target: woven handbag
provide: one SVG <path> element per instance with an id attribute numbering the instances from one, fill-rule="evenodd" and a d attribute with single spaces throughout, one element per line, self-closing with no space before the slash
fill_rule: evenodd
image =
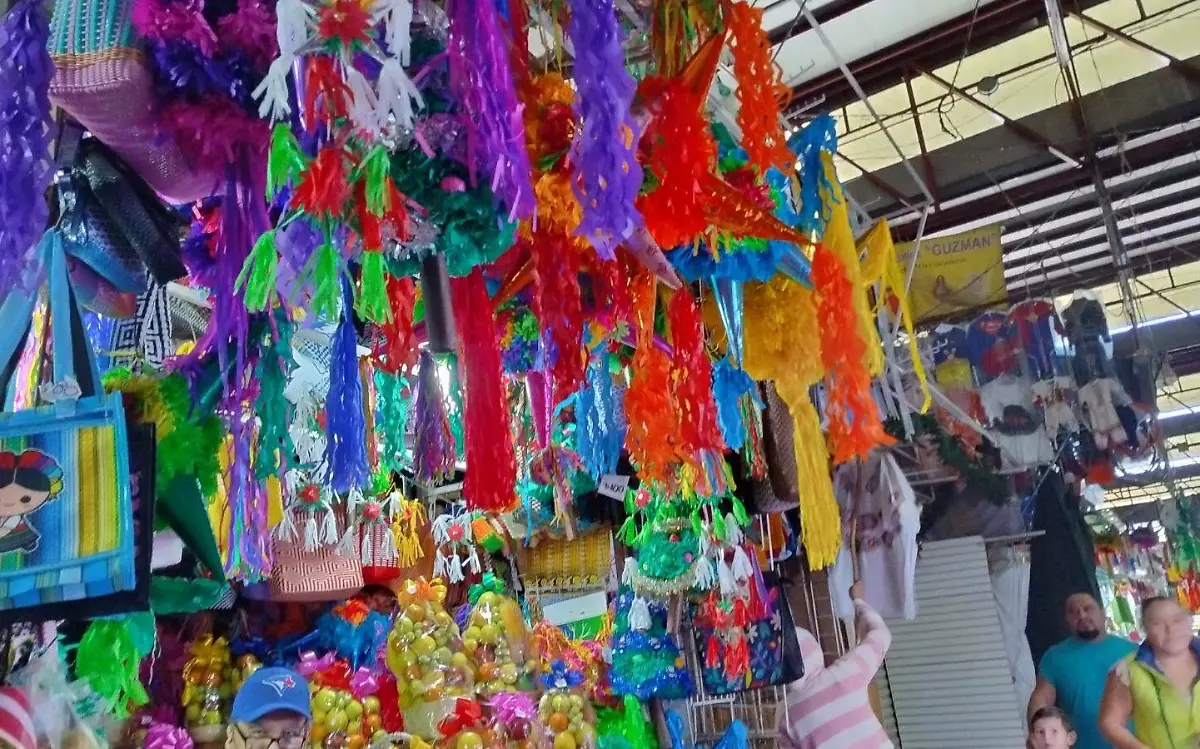
<path id="1" fill-rule="evenodd" d="M 39 389 L 43 405 L 16 411 L 13 405 L 17 388 L 13 379 L 39 293 L 11 292 L 0 309 L 0 367 L 0 392 L 6 393 L 4 410 L 0 415 L 0 611 L 98 597 L 134 590 L 136 584 L 134 527 L 128 438 L 121 395 L 103 395 L 95 356 L 85 335 L 81 316 L 68 275 L 61 236 L 54 230 L 46 233 L 39 248 L 48 287 L 53 380 Z"/>
<path id="2" fill-rule="evenodd" d="M 189 202 L 209 194 L 216 182 L 214 175 L 206 170 L 191 170 L 181 150 L 171 142 L 164 143 L 158 135 L 154 110 L 154 83 L 143 52 L 138 48 L 131 20 L 134 0 L 56 0 L 51 21 L 50 53 L 56 71 L 50 88 L 50 99 L 124 157 L 157 191 L 173 202 Z"/>
<path id="3" fill-rule="evenodd" d="M 321 547 L 312 551 L 305 550 L 302 543 L 277 541 L 273 543 L 274 559 L 270 581 L 270 600 L 281 602 L 318 602 L 345 599 L 358 592 L 364 585 L 362 562 L 353 555 L 341 553 L 336 546 Z"/>

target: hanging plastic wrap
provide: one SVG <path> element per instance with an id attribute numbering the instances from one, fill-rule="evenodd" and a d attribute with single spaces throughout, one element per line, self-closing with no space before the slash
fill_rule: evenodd
<path id="1" fill-rule="evenodd" d="M 453 475 L 457 453 L 446 405 L 446 394 L 443 393 L 438 374 L 438 362 L 429 351 L 425 351 L 421 354 L 418 389 L 412 416 L 414 423 L 413 467 L 417 478 L 422 481 L 434 483 L 439 482 Z"/>
<path id="2" fill-rule="evenodd" d="M 468 276 L 452 280 L 451 288 L 461 351 L 460 358 L 464 388 L 464 456 L 469 469 L 466 473 L 464 492 L 468 508 L 497 513 L 507 512 L 515 506 L 516 461 L 511 437 L 498 336 L 491 303 L 482 273 L 477 269 Z"/>
<path id="3" fill-rule="evenodd" d="M 671 359 L 653 333 L 655 300 L 653 276 L 643 273 L 635 283 L 635 313 L 638 322 L 637 347 L 631 366 L 630 384 L 626 392 L 625 407 L 627 420 L 626 445 L 630 458 L 642 481 L 666 484 L 672 466 L 679 458 L 675 443 L 678 416 L 673 402 L 671 378 Z"/>
<path id="4" fill-rule="evenodd" d="M 577 109 L 582 125 L 578 133 L 572 158 L 580 177 L 574 188 L 584 210 L 579 232 L 590 240 L 601 258 L 614 260 L 616 245 L 642 220 L 634 205 L 643 180 L 642 169 L 636 158 L 635 146 L 638 133 L 630 111 L 635 89 L 634 81 L 626 69 L 622 30 L 612 0 L 572 0 L 568 33 L 574 46 L 574 81 L 579 92 Z"/>
<path id="5" fill-rule="evenodd" d="M 0 22 L 0 142 L 4 143 L 0 151 L 0 300 L 14 288 L 26 282 L 21 277 L 35 267 L 34 249 L 50 218 L 46 196 L 53 174 L 50 144 L 52 135 L 51 108 L 48 96 L 49 86 L 54 70 L 48 53 L 49 25 L 42 3 L 32 0 L 19 0 Z"/>
<path id="6" fill-rule="evenodd" d="M 588 471 L 595 480 L 616 470 L 627 427 L 624 410 L 624 387 L 615 383 L 609 368 L 611 355 L 602 351 L 593 357 L 587 369 L 587 382 L 578 394 L 575 411 L 577 428 L 575 433 L 576 449 Z"/>

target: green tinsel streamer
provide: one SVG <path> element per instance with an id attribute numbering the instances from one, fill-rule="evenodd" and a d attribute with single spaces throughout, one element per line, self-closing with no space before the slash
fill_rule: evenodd
<path id="1" fill-rule="evenodd" d="M 411 404 L 412 390 L 407 378 L 377 369 L 373 374 L 377 393 L 375 426 L 380 445 L 380 459 L 384 467 L 391 471 L 398 471 L 407 465 L 405 453 L 405 429 Z"/>
<path id="2" fill-rule="evenodd" d="M 297 182 L 307 166 L 308 161 L 289 125 L 282 123 L 275 125 L 272 131 L 268 160 L 266 193 L 268 198 L 272 198 L 276 193 L 290 182 Z"/>
<path id="3" fill-rule="evenodd" d="M 285 392 L 294 362 L 292 352 L 292 325 L 281 310 L 276 313 L 277 338 L 263 349 L 256 371 L 259 382 L 259 393 L 255 403 L 255 410 L 260 420 L 257 449 L 255 459 L 255 475 L 262 482 L 272 475 L 279 476 L 284 466 L 284 458 L 295 453 L 288 426 L 291 420 L 291 408 Z"/>
<path id="4" fill-rule="evenodd" d="M 254 312 L 261 311 L 266 308 L 269 299 L 276 286 L 278 257 L 276 246 L 276 230 L 270 230 L 261 235 L 255 243 L 251 253 L 247 258 L 236 281 L 235 289 L 240 290 L 245 287 L 244 299 L 247 310 Z"/>
<path id="5" fill-rule="evenodd" d="M 338 254 L 334 246 L 331 234 L 327 228 L 324 242 L 318 249 L 315 255 L 315 268 L 313 273 L 314 287 L 312 302 L 314 314 L 322 316 L 331 321 L 339 319 L 341 290 L 339 281 Z"/>
<path id="6" fill-rule="evenodd" d="M 386 212 L 388 199 L 387 182 L 390 166 L 389 153 L 385 146 L 380 145 L 372 149 L 364 159 L 359 168 L 359 173 L 365 181 L 365 200 L 368 211 L 377 216 L 381 216 Z"/>
<path id="7" fill-rule="evenodd" d="M 371 321 L 382 324 L 391 321 L 392 315 L 387 293 L 383 254 L 376 251 L 362 253 L 360 287 L 355 307 L 360 316 Z"/>

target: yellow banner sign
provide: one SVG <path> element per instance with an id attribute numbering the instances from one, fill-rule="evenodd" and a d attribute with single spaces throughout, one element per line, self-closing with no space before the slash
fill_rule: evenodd
<path id="1" fill-rule="evenodd" d="M 966 232 L 922 241 L 913 274 L 908 297 L 917 321 L 946 316 L 955 312 L 1006 301 L 1007 294 L 1002 259 L 1001 226 L 997 224 Z M 907 271 L 915 247 L 914 243 L 896 244 L 896 251 L 902 270 Z"/>

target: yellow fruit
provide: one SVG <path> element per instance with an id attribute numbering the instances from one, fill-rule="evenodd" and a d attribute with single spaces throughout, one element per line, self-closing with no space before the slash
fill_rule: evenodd
<path id="1" fill-rule="evenodd" d="M 380 701 L 378 697 L 372 696 L 368 696 L 363 701 L 363 706 L 366 712 L 370 714 L 378 713 L 380 710 Z"/>
<path id="2" fill-rule="evenodd" d="M 345 712 L 341 710 L 336 710 L 328 715 L 325 722 L 326 727 L 332 732 L 343 730 L 348 726 L 348 718 Z"/>
<path id="3" fill-rule="evenodd" d="M 485 644 L 493 645 L 497 643 L 502 635 L 502 631 L 498 625 L 489 623 L 480 628 L 480 634 L 478 639 Z"/>
<path id="4" fill-rule="evenodd" d="M 554 749 L 577 749 L 578 743 L 573 735 L 569 733 L 560 733 L 555 737 L 553 745 Z"/>
<path id="5" fill-rule="evenodd" d="M 420 656 L 426 656 L 431 654 L 436 650 L 437 646 L 436 642 L 432 636 L 424 635 L 415 642 L 412 649 Z"/>
<path id="6" fill-rule="evenodd" d="M 482 737 L 477 733 L 469 731 L 459 734 L 455 745 L 456 749 L 481 749 L 484 745 Z"/>
<path id="7" fill-rule="evenodd" d="M 313 743 L 318 744 L 327 736 L 328 732 L 325 726 L 320 723 L 314 723 L 311 729 L 311 738 Z"/>
<path id="8" fill-rule="evenodd" d="M 405 610 L 405 617 L 414 623 L 420 623 L 425 621 L 426 615 L 426 610 L 420 605 L 415 603 L 408 606 Z"/>
<path id="9" fill-rule="evenodd" d="M 312 700 L 312 706 L 315 712 L 327 713 L 334 709 L 338 700 L 338 696 L 335 690 L 326 688 L 319 690 Z"/>
<path id="10" fill-rule="evenodd" d="M 189 723 L 195 723 L 199 721 L 202 711 L 201 706 L 197 704 L 189 704 L 186 709 L 186 717 Z"/>
<path id="11" fill-rule="evenodd" d="M 365 746 L 366 741 L 363 735 L 356 733 L 350 735 L 347 740 L 346 749 L 361 749 Z"/>
<path id="12" fill-rule="evenodd" d="M 456 652 L 452 654 L 451 661 L 451 665 L 462 667 L 469 665 L 469 659 L 465 652 Z"/>
<path id="13" fill-rule="evenodd" d="M 570 700 L 568 696 L 564 694 L 555 694 L 551 699 L 551 704 L 555 712 L 564 713 L 568 712 L 570 708 Z"/>

